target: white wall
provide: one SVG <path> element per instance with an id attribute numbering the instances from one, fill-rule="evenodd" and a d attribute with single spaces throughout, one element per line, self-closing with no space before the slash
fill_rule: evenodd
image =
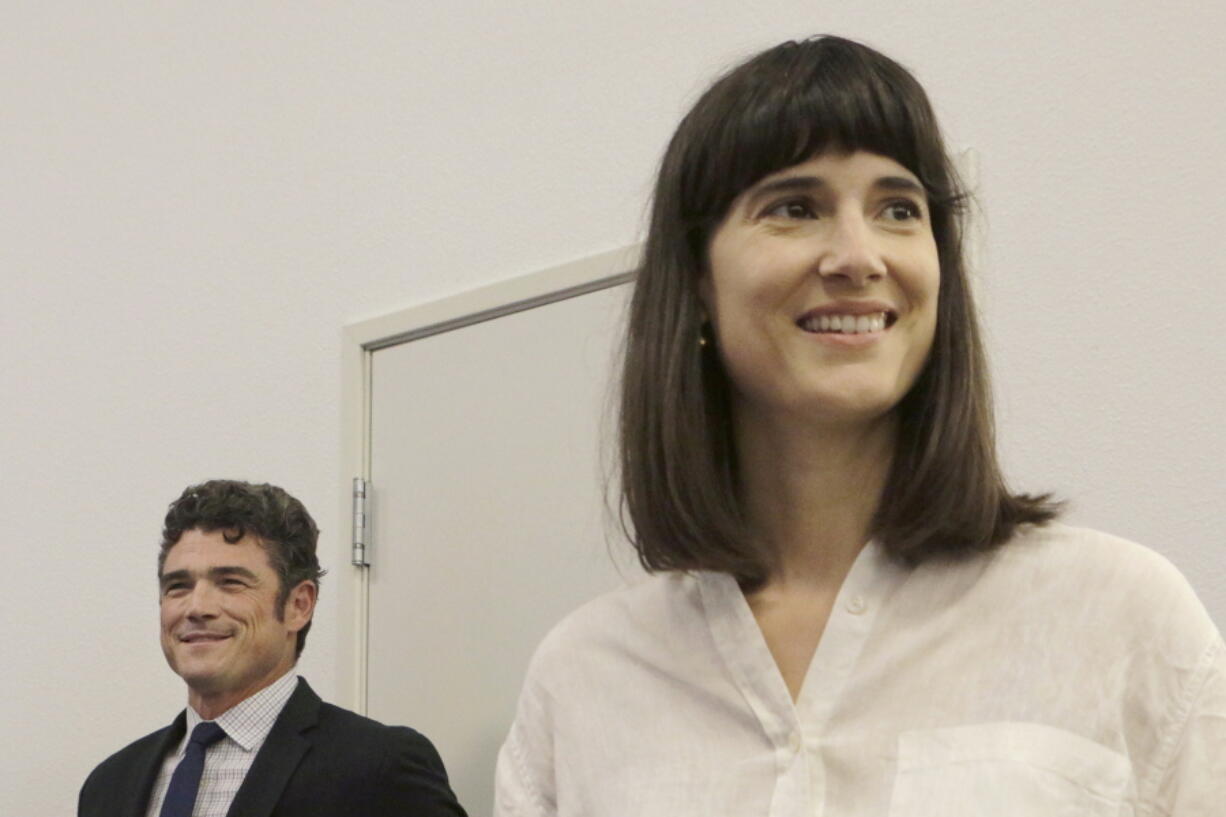
<path id="1" fill-rule="evenodd" d="M 1020 488 L 1054 488 L 1077 501 L 1071 518 L 1141 540 L 1169 555 L 1189 576 L 1219 622 L 1226 625 L 1226 572 L 1221 529 L 1226 437 L 1219 430 L 1226 346 L 1215 333 L 1225 304 L 1221 250 L 1226 82 L 1222 4 L 969 2 L 728 3 L 725 8 L 676 0 L 488 3 L 8 2 L 0 6 L 0 356 L 0 514 L 8 540 L 2 608 L 6 634 L 0 696 L 0 815 L 69 815 L 87 770 L 119 745 L 164 723 L 184 697 L 157 650 L 154 557 L 163 508 L 187 482 L 221 475 L 282 483 L 313 509 L 324 532 L 333 587 L 345 578 L 339 461 L 340 338 L 344 323 L 628 243 L 638 237 L 654 164 L 679 115 L 719 66 L 786 37 L 829 30 L 866 40 L 914 68 L 933 96 L 953 144 L 979 151 L 989 247 L 981 284 L 1001 398 L 1002 446 Z M 326 697 L 337 692 L 341 671 L 330 661 L 350 624 L 326 586 L 303 670 Z"/>

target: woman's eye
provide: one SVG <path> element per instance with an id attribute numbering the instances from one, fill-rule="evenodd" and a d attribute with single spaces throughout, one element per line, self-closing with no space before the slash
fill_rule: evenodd
<path id="1" fill-rule="evenodd" d="M 890 219 L 896 221 L 901 221 L 916 220 L 920 219 L 922 214 L 918 205 L 910 201 L 895 201 L 887 205 L 884 211 L 885 215 Z"/>
<path id="2" fill-rule="evenodd" d="M 816 214 L 812 206 L 803 201 L 792 200 L 777 204 L 767 211 L 767 216 L 791 219 L 809 219 L 816 218 Z"/>

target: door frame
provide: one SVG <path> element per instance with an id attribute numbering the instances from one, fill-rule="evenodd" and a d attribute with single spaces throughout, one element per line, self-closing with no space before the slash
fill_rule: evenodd
<path id="1" fill-rule="evenodd" d="M 352 485 L 355 477 L 370 480 L 371 444 L 371 364 L 374 351 L 615 286 L 633 280 L 643 245 L 632 244 L 572 261 L 368 319 L 344 325 L 341 360 L 341 418 L 340 527 L 344 535 L 336 537 L 334 547 L 335 573 L 347 577 L 337 581 L 339 619 L 337 701 L 362 715 L 367 713 L 367 673 L 369 649 L 369 569 L 352 564 Z"/>

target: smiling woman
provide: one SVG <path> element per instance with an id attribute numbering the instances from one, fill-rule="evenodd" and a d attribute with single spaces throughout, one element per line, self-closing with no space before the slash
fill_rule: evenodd
<path id="1" fill-rule="evenodd" d="M 729 815 L 1028 815 L 1209 814 L 1226 795 L 1226 645 L 1183 578 L 1154 552 L 1113 537 L 1056 523 L 1054 502 L 1009 491 L 997 463 L 986 367 L 962 256 L 960 216 L 964 197 L 923 89 L 902 66 L 861 44 L 830 37 L 773 47 L 719 78 L 681 122 L 660 166 L 649 235 L 629 315 L 621 408 L 621 477 L 630 537 L 651 579 L 594 601 L 565 619 L 544 641 L 533 660 L 498 767 L 496 815 L 672 816 Z"/>
<path id="2" fill-rule="evenodd" d="M 869 500 L 872 534 L 894 556 L 915 562 L 935 554 L 990 549 L 1009 538 L 1018 524 L 1045 522 L 1056 514 L 1048 500 L 1009 493 L 997 463 L 987 371 L 963 258 L 961 215 L 966 198 L 924 91 L 908 71 L 882 55 L 838 37 L 771 48 L 719 79 L 684 118 L 666 151 L 655 192 L 651 227 L 632 305 L 624 372 L 621 432 L 624 495 L 640 557 L 649 569 L 714 569 L 728 572 L 750 587 L 765 580 L 778 549 L 763 546 L 747 517 L 741 462 L 763 448 L 736 442 L 747 426 L 735 412 L 750 380 L 728 376 L 744 336 L 697 351 L 691 338 L 720 328 L 716 279 L 727 278 L 727 251 L 738 251 L 747 286 L 785 262 L 791 264 L 796 287 L 808 287 L 798 318 L 827 315 L 827 331 L 869 308 L 882 313 L 890 335 L 910 335 L 930 309 L 931 347 L 915 347 L 882 417 L 861 428 L 875 433 L 850 454 L 852 463 L 872 459 L 878 482 L 854 493 Z M 823 337 L 823 348 L 877 345 L 864 339 Z M 862 544 L 868 525 L 842 532 Z M 809 462 L 828 461 L 835 451 L 823 446 Z M 896 333 L 897 307 L 909 309 L 906 322 Z M 779 453 L 802 451 L 791 441 L 780 440 Z M 824 531 L 843 513 L 822 513 Z M 826 393 L 854 403 L 858 396 L 828 389 Z M 809 500 L 791 505 L 813 510 Z M 825 178 L 837 166 L 840 179 Z M 804 418 L 807 427 L 823 414 Z"/>

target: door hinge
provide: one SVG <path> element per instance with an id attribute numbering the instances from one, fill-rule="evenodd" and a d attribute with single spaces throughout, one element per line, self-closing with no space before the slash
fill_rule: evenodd
<path id="1" fill-rule="evenodd" d="M 367 506 L 367 499 L 369 483 L 360 477 L 353 480 L 352 504 L 353 511 L 352 550 L 352 565 L 362 567 L 369 567 L 366 552 L 368 523 Z"/>

